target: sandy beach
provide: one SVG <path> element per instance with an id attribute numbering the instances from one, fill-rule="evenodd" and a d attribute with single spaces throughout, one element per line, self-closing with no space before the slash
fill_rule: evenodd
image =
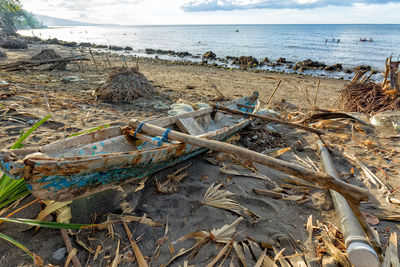
<path id="1" fill-rule="evenodd" d="M 341 80 L 319 78 L 305 75 L 234 69 L 226 69 L 210 66 L 183 65 L 170 61 L 128 57 L 123 61 L 120 55 L 93 53 L 94 59 L 86 48 L 81 48 L 88 61 L 68 63 L 66 70 L 45 70 L 46 66 L 9 72 L 1 71 L 0 78 L 1 107 L 0 112 L 0 148 L 7 148 L 36 121 L 48 115 L 53 116 L 25 141 L 25 147 L 38 146 L 66 138 L 72 134 L 102 125 L 126 125 L 131 118 L 146 119 L 166 116 L 170 105 L 177 102 L 192 104 L 199 102 L 215 104 L 220 101 L 221 95 L 228 100 L 260 92 L 261 107 L 275 110 L 282 119 L 298 121 L 313 113 L 309 101 L 320 109 L 329 109 L 348 82 Z M 246 218 L 237 226 L 235 238 L 248 266 L 253 266 L 266 248 L 272 260 L 284 247 L 284 253 L 293 264 L 293 254 L 302 259 L 310 253 L 305 245 L 308 235 L 306 228 L 308 218 L 312 214 L 314 226 L 317 220 L 338 227 L 338 219 L 327 191 L 297 183 L 290 189 L 288 181 L 294 182 L 292 177 L 255 163 L 259 173 L 280 184 L 286 184 L 288 192 L 305 197 L 296 201 L 276 199 L 255 194 L 252 189 L 267 189 L 270 185 L 265 180 L 221 173 L 221 166 L 213 165 L 206 159 L 218 157 L 215 152 L 196 157 L 150 176 L 139 190 L 136 184 L 124 184 L 121 190 L 106 191 L 88 199 L 77 201 L 71 204 L 72 222 L 81 223 L 97 223 L 126 216 L 134 216 L 150 218 L 159 224 L 151 226 L 143 220 L 129 223 L 133 236 L 150 266 L 163 266 L 182 248 L 188 249 L 195 244 L 194 238 L 176 242 L 182 236 L 197 231 L 215 229 L 234 222 L 239 216 L 232 212 L 199 204 L 207 189 L 214 183 L 222 183 L 224 189 L 236 194 L 233 198 L 243 206 L 261 216 L 256 224 Z M 400 162 L 398 147 L 399 141 L 379 138 L 378 133 L 364 125 L 343 120 L 326 123 L 316 122 L 313 127 L 327 131 L 323 138 L 330 147 L 339 174 L 344 181 L 363 187 L 360 168 L 341 154 L 342 149 L 355 154 L 392 188 L 397 188 Z M 119 266 L 138 266 L 123 224 L 119 222 L 114 224 L 113 230 L 84 229 L 71 235 L 72 245 L 80 251 L 76 254 L 83 266 L 111 266 L 119 250 Z M 267 132 L 265 123 L 250 127 L 240 134 L 240 144 L 253 145 L 254 150 L 290 148 L 290 152 L 280 155 L 280 159 L 300 164 L 296 156 L 315 163 L 319 170 L 323 170 L 316 146 L 318 136 L 311 133 L 293 129 L 277 124 L 269 125 L 274 130 Z M 140 98 L 130 103 L 110 104 L 95 99 L 95 89 L 106 81 L 113 67 L 125 66 L 137 67 L 153 85 L 156 93 L 150 97 Z M 64 265 L 67 255 L 55 260 L 53 253 L 65 246 L 59 230 L 53 229 L 26 230 L 26 226 L 4 223 L 0 227 L 3 232 L 24 244 L 33 252 L 43 258 L 46 264 Z M 32 44 L 27 50 L 7 50 L 8 57 L 1 64 L 30 59 L 44 48 L 52 48 L 64 57 L 81 54 L 81 49 L 55 45 Z M 172 262 L 170 266 L 185 266 L 185 260 L 196 266 L 205 266 L 213 260 L 223 246 L 210 240 L 194 254 L 188 253 Z M 28 266 L 33 262 L 23 251 L 3 242 L 0 249 L 0 266 Z M 179 185 L 175 193 L 167 195 L 157 193 L 156 181 L 164 181 L 167 175 L 190 164 L 186 170 L 188 175 Z M 386 244 L 392 231 L 400 233 L 398 222 L 380 220 L 378 224 L 370 224 L 378 233 L 382 247 Z M 37 202 L 11 217 L 35 219 L 42 205 Z M 244 262 L 233 252 L 221 266 L 240 266 Z M 15 209 L 34 200 L 34 196 L 28 196 Z M 265 138 L 267 142 L 249 141 L 248 136 L 256 136 L 254 140 Z M 279 87 L 268 105 L 266 104 L 279 82 Z M 362 209 L 372 216 L 373 212 L 369 205 Z M 250 173 L 248 169 L 236 166 L 238 170 Z M 388 204 L 393 211 L 400 212 L 393 204 Z M 55 215 L 49 215 L 45 220 L 55 220 Z M 322 243 L 314 240 L 316 248 Z M 10 211 L 2 212 L 5 217 Z M 339 108 L 340 102 L 333 107 Z"/>

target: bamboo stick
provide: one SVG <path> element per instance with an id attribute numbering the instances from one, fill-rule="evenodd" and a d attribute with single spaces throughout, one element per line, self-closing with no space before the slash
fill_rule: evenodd
<path id="1" fill-rule="evenodd" d="M 261 115 L 255 114 L 251 114 L 236 110 L 231 109 L 223 106 L 218 106 L 218 110 L 224 111 L 230 113 L 235 114 L 252 117 L 260 119 L 266 121 L 284 125 L 293 128 L 301 129 L 307 131 L 315 133 L 319 135 L 325 134 L 323 132 L 317 129 L 306 126 L 277 119 L 272 117 Z M 216 109 L 216 105 L 212 105 L 214 109 L 215 107 Z"/>
<path id="2" fill-rule="evenodd" d="M 240 147 L 230 144 L 193 136 L 175 131 L 171 130 L 168 134 L 168 138 L 174 140 L 189 144 L 214 150 L 228 153 L 257 162 L 280 171 L 314 182 L 327 188 L 331 188 L 341 193 L 350 199 L 356 201 L 357 203 L 362 200 L 368 200 L 369 194 L 367 190 L 337 180 L 331 176 L 323 173 L 314 171 L 300 166 L 271 157 Z M 160 136 L 165 133 L 166 129 L 146 123 L 142 125 L 141 130 L 149 135 Z M 134 119 L 129 122 L 129 126 L 136 128 L 140 125 L 140 121 Z"/>
<path id="3" fill-rule="evenodd" d="M 371 247 L 359 222 L 353 212 L 350 205 L 342 195 L 334 190 L 330 189 L 330 193 L 340 222 L 350 262 L 356 267 L 361 266 L 378 267 L 380 266 L 379 259 L 373 248 Z M 339 179 L 338 175 L 331 158 L 329 152 L 320 139 L 317 143 L 326 173 L 332 176 L 336 179 Z"/>

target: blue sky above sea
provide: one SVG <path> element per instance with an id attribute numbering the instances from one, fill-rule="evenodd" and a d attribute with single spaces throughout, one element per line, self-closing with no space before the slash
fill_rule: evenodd
<path id="1" fill-rule="evenodd" d="M 37 14 L 93 23 L 132 25 L 159 25 L 182 24 L 362 24 L 366 23 L 385 24 L 400 24 L 400 19 L 398 12 L 400 8 L 400 1 L 374 0 L 335 0 L 331 1 L 325 0 L 196 0 L 192 1 L 176 0 L 62 0 L 21 0 L 23 7 L 27 10 Z"/>

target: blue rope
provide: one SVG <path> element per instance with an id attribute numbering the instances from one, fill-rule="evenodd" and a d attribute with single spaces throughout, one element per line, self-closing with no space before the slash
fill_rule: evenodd
<path id="1" fill-rule="evenodd" d="M 161 138 L 159 137 L 153 137 L 152 140 L 153 142 L 157 141 L 157 145 L 161 147 L 163 142 L 167 142 L 168 140 L 168 135 L 171 130 L 172 129 L 167 128 L 165 132 L 163 134 Z"/>
<path id="2" fill-rule="evenodd" d="M 133 135 L 133 138 L 136 138 L 136 134 L 140 131 L 141 131 L 142 126 L 146 123 L 145 122 L 141 122 L 138 127 L 135 131 Z"/>
<path id="3" fill-rule="evenodd" d="M 217 113 L 219 105 L 221 104 L 218 102 L 215 109 L 215 113 Z"/>

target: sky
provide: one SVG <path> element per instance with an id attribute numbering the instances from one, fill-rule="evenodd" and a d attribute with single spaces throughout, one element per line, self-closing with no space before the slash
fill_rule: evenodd
<path id="1" fill-rule="evenodd" d="M 159 25 L 182 24 L 316 24 L 324 23 L 331 24 L 364 23 L 400 23 L 400 0 L 392 1 L 378 0 L 270 0 L 139 0 L 20 0 L 23 8 L 36 14 L 93 23 L 132 25 Z"/>

